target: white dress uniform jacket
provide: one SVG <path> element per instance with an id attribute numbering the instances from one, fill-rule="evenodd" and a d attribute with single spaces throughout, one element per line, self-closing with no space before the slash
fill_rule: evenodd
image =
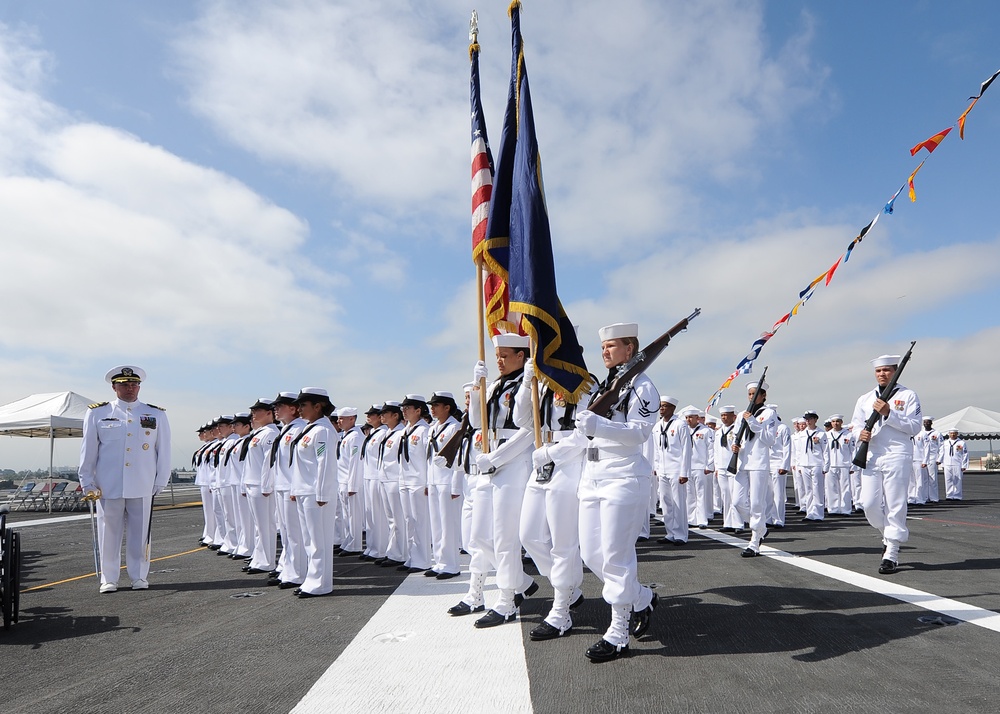
<path id="1" fill-rule="evenodd" d="M 111 499 L 147 497 L 166 486 L 170 476 L 170 428 L 165 412 L 160 408 L 137 401 L 129 403 L 117 399 L 90 408 L 84 420 L 79 475 L 83 491 L 100 489 L 104 498 Z"/>

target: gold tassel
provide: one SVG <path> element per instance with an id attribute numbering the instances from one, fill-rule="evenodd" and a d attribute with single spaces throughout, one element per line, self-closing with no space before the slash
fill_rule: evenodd
<path id="1" fill-rule="evenodd" d="M 514 9 L 521 9 L 521 0 L 512 0 L 508 8 L 507 14 L 510 19 Z"/>
<path id="2" fill-rule="evenodd" d="M 474 42 L 469 45 L 469 59 L 471 63 L 475 53 L 478 53 L 481 49 L 479 44 L 476 42 Z"/>

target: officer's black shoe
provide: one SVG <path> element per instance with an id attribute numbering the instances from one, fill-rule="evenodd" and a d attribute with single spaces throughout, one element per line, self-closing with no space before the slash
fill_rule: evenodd
<path id="1" fill-rule="evenodd" d="M 747 558 L 751 558 L 759 556 L 759 552 L 748 547 L 741 552 L 741 557 Z"/>
<path id="2" fill-rule="evenodd" d="M 221 544 L 214 544 L 206 546 L 211 550 L 216 551 L 219 551 L 221 547 Z"/>
<path id="3" fill-rule="evenodd" d="M 897 572 L 897 563 L 887 559 L 883 559 L 880 564 L 878 571 L 881 574 L 892 574 Z"/>
<path id="4" fill-rule="evenodd" d="M 658 604 L 658 595 L 654 592 L 649 606 L 641 611 L 632 613 L 631 632 L 634 637 L 639 638 L 645 634 L 649 628 L 652 615 Z"/>
<path id="5" fill-rule="evenodd" d="M 557 638 L 567 634 L 570 634 L 572 630 L 572 625 L 564 630 L 555 627 L 544 621 L 529 632 L 530 639 L 534 641 L 543 641 Z"/>
<path id="6" fill-rule="evenodd" d="M 430 570 L 431 569 L 424 571 L 424 576 L 427 577 L 434 577 L 438 575 L 438 571 Z"/>
<path id="7" fill-rule="evenodd" d="M 435 574 L 437 580 L 447 580 L 458 576 L 461 574 L 458 572 L 443 572 Z M 432 572 L 431 570 L 427 572 Z"/>
<path id="8" fill-rule="evenodd" d="M 725 526 L 721 528 L 720 527 L 720 532 L 723 533 L 734 533 L 736 528 Z"/>
<path id="9" fill-rule="evenodd" d="M 600 663 L 610 661 L 622 657 L 627 656 L 629 652 L 629 645 L 626 645 L 618 647 L 608 642 L 602 638 L 602 639 L 592 646 L 586 651 L 585 656 L 593 662 Z"/>
<path id="10" fill-rule="evenodd" d="M 393 560 L 388 558 L 380 563 L 376 563 L 381 567 L 386 568 L 393 567 L 397 567 L 403 565 L 402 561 Z"/>
<path id="11" fill-rule="evenodd" d="M 517 617 L 516 611 L 508 615 L 502 615 L 494 610 L 490 609 L 484 616 L 475 621 L 474 626 L 477 628 L 489 628 L 515 621 Z"/>
<path id="12" fill-rule="evenodd" d="M 276 570 L 272 570 L 268 572 L 268 577 L 271 578 L 279 578 L 280 576 L 280 571 Z"/>
<path id="13" fill-rule="evenodd" d="M 242 572 L 248 572 L 250 569 L 249 563 L 241 567 L 241 569 Z"/>
<path id="14" fill-rule="evenodd" d="M 287 582 L 283 581 L 280 582 L 278 587 L 281 589 L 297 588 L 301 586 L 301 583 Z"/>
<path id="15" fill-rule="evenodd" d="M 456 605 L 448 609 L 448 614 L 455 616 L 461 616 L 484 611 L 485 609 L 484 605 L 473 607 L 462 601 L 461 601 Z"/>
<path id="16" fill-rule="evenodd" d="M 520 607 L 526 597 L 531 597 L 538 589 L 538 582 L 532 581 L 531 585 L 522 592 L 524 593 L 516 593 L 514 596 L 514 603 L 515 607 Z"/>
<path id="17" fill-rule="evenodd" d="M 245 572 L 249 575 L 263 574 L 267 572 L 266 570 L 258 568 L 253 567 L 249 567 Z"/>
<path id="18" fill-rule="evenodd" d="M 267 586 L 279 586 L 282 584 L 279 578 L 268 578 L 265 584 Z"/>
<path id="19" fill-rule="evenodd" d="M 330 593 L 310 593 L 303 591 L 299 590 L 295 593 L 299 599 L 306 599 L 311 598 L 322 597 L 332 594 Z"/>

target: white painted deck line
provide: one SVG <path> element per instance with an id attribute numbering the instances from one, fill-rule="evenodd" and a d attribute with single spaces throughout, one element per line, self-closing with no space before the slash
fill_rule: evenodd
<path id="1" fill-rule="evenodd" d="M 328 712 L 349 712 L 384 713 L 431 711 L 436 714 L 469 713 L 469 692 L 475 692 L 475 699 L 486 711 L 508 714 L 529 714 L 533 712 L 520 624 L 511 623 L 479 631 L 472 625 L 481 614 L 452 618 L 446 612 L 468 592 L 468 575 L 443 582 L 417 574 L 407 577 L 297 705 L 294 714 L 316 714 Z M 496 600 L 495 588 L 487 588 L 487 605 Z M 365 682 L 378 682 L 377 686 L 367 687 Z"/>
<path id="2" fill-rule="evenodd" d="M 900 578 L 901 574 L 879 578 L 858 573 L 808 558 L 792 554 L 763 544 L 760 549 L 761 557 L 771 557 L 784 563 L 916 606 L 937 613 L 1000 633 L 1000 614 L 952 599 L 942 597 L 899 584 L 892 579 Z M 746 547 L 748 541 L 714 531 L 691 530 L 692 534 L 703 536 L 742 549 Z"/>
<path id="3" fill-rule="evenodd" d="M 42 525 L 52 525 L 56 524 L 89 519 L 89 514 L 66 516 L 28 521 L 18 522 L 7 522 L 7 527 L 16 530 L 24 528 Z"/>

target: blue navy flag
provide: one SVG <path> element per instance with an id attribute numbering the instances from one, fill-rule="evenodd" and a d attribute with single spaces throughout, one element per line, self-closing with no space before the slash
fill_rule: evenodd
<path id="1" fill-rule="evenodd" d="M 520 2 L 516 0 L 510 6 L 513 52 L 510 94 L 504 123 L 500 162 L 496 179 L 490 232 L 499 208 L 501 194 L 509 195 L 509 274 L 511 311 L 521 313 L 521 326 L 534 342 L 536 371 L 539 379 L 553 392 L 574 403 L 589 390 L 592 383 L 575 330 L 558 298 L 550 229 L 545 198 L 519 21 Z M 505 160 L 513 162 L 509 176 L 505 176 L 503 169 Z M 501 182 L 511 182 L 501 190 Z"/>

